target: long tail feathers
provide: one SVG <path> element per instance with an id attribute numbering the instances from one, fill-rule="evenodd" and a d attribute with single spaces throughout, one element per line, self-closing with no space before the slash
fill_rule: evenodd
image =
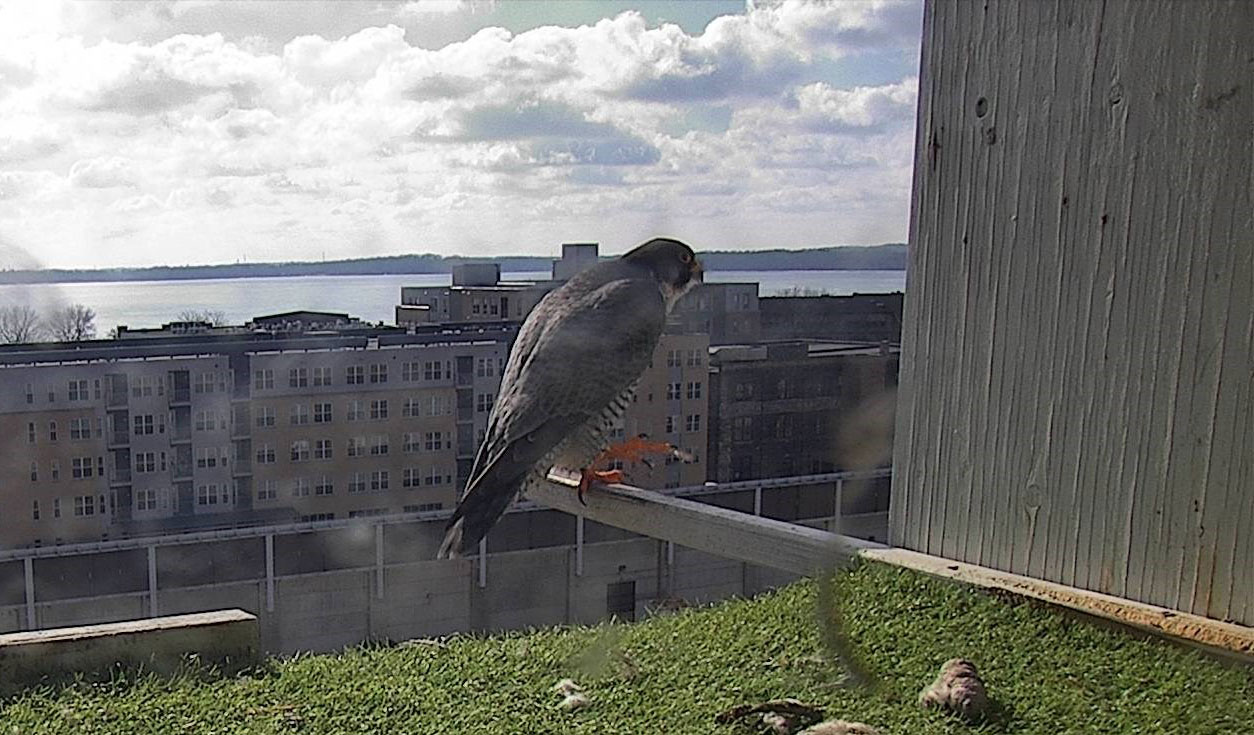
<path id="1" fill-rule="evenodd" d="M 457 558 L 473 552 L 482 538 L 486 535 L 520 491 L 525 478 L 525 474 L 493 486 L 480 482 L 465 495 L 447 527 L 446 534 L 437 555 L 437 559 Z"/>

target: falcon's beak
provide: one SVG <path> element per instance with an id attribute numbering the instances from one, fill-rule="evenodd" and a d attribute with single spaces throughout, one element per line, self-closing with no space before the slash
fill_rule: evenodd
<path id="1" fill-rule="evenodd" d="M 703 277 L 704 269 L 699 259 L 694 258 L 691 269 L 691 274 L 692 280 L 699 282 L 703 282 Z"/>

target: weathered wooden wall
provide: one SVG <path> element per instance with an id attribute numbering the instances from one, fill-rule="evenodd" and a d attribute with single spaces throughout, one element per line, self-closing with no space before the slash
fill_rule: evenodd
<path id="1" fill-rule="evenodd" d="M 908 282 L 891 522 L 894 545 L 1254 626 L 1254 82 L 1254 3 L 1247 0 L 971 2 L 929 2 L 925 15 Z"/>

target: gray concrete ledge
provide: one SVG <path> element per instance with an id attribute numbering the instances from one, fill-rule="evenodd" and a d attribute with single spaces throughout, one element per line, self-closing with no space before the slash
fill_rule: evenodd
<path id="1" fill-rule="evenodd" d="M 0 635 L 0 686 L 20 685 L 46 677 L 103 671 L 117 666 L 138 667 L 162 673 L 175 672 L 191 654 L 205 662 L 238 669 L 256 662 L 260 653 L 259 628 L 256 616 L 236 609 L 101 624 L 12 633 Z"/>

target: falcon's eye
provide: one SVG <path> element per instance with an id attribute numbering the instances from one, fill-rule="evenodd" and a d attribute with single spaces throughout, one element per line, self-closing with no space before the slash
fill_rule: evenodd
<path id="1" fill-rule="evenodd" d="M 685 253 L 681 253 L 680 257 L 682 262 L 686 264 L 690 262 L 692 258 L 689 254 Z"/>

